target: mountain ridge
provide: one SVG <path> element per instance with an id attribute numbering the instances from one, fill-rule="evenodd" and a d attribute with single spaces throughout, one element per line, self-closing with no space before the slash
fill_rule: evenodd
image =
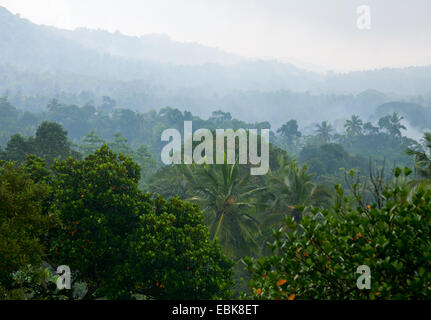
<path id="1" fill-rule="evenodd" d="M 227 53 L 215 48 L 194 44 L 177 42 L 164 35 L 133 37 L 99 30 L 79 29 L 72 31 L 37 24 L 12 13 L 0 6 L 0 41 L 3 45 L 0 55 L 0 93 L 13 97 L 15 104 L 32 110 L 46 106 L 46 97 L 55 97 L 68 103 L 100 102 L 106 95 L 117 101 L 118 105 L 142 111 L 168 106 L 191 111 L 202 117 L 217 109 L 245 115 L 247 121 L 257 120 L 264 109 L 267 119 L 278 124 L 282 120 L 279 115 L 287 113 L 291 117 L 303 118 L 308 122 L 323 116 L 338 113 L 343 117 L 356 113 L 365 117 L 374 113 L 376 107 L 385 102 L 408 99 L 413 96 L 424 95 L 427 101 L 431 101 L 431 67 L 413 67 L 401 69 L 385 69 L 338 74 L 334 73 L 319 74 L 298 68 L 293 65 L 273 60 L 251 60 Z"/>

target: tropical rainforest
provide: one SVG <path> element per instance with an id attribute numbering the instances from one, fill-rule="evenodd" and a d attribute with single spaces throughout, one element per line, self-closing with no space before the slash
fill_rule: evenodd
<path id="1" fill-rule="evenodd" d="M 354 115 L 345 122 L 345 132 L 339 135 L 327 120 L 315 126 L 314 134 L 306 135 L 300 132 L 297 120 L 289 120 L 277 130 L 271 131 L 270 172 L 265 176 L 252 176 L 246 165 L 235 164 L 205 165 L 163 165 L 160 160 L 161 132 L 166 128 L 183 129 L 184 121 L 192 121 L 197 128 L 271 128 L 268 122 L 251 124 L 235 119 L 228 113 L 216 111 L 206 120 L 171 107 L 142 114 L 123 108 L 108 115 L 91 105 L 81 106 L 65 105 L 53 99 L 42 114 L 15 109 L 4 96 L 0 101 L 1 124 L 5 145 L 0 151 L 1 229 L 0 243 L 1 261 L 0 293 L 4 299 L 215 299 L 239 298 L 274 299 L 370 299 L 429 298 L 430 206 L 431 134 L 427 133 L 422 142 L 404 137 L 403 117 L 395 113 L 383 116 L 374 124 Z M 371 291 L 357 290 L 355 268 L 365 264 L 376 272 Z M 56 267 L 65 264 L 72 269 L 72 289 L 60 291 L 56 286 Z"/>
<path id="2" fill-rule="evenodd" d="M 165 36 L 155 35 L 138 38 L 115 33 L 83 29 L 68 31 L 34 24 L 0 7 L 0 278 L 0 300 L 204 300 L 221 299 L 284 300 L 431 299 L 431 120 L 430 66 L 322 75 L 300 69 L 289 64 L 267 60 L 249 61 L 220 50 L 195 44 L 178 43 Z M 166 143 L 160 139 L 166 129 L 175 129 L 184 134 L 184 121 L 192 121 L 194 129 L 270 130 L 269 173 L 262 176 L 250 175 L 251 163 L 197 164 L 164 165 L 160 155 Z M 67 266 L 71 270 L 70 288 L 59 288 L 59 266 Z M 371 272 L 371 285 L 363 291 L 358 284 L 363 265 Z"/>

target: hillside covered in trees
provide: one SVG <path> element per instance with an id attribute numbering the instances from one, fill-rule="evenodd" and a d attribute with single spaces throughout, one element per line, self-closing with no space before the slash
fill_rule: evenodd
<path id="1" fill-rule="evenodd" d="M 110 105 L 144 113 L 154 109 L 158 111 L 167 106 L 190 111 L 201 117 L 209 117 L 213 111 L 220 109 L 248 122 L 260 121 L 262 107 L 266 110 L 264 118 L 275 126 L 282 126 L 279 114 L 286 114 L 308 126 L 320 122 L 322 118 L 344 121 L 353 114 L 359 115 L 366 121 L 371 120 L 382 104 L 394 102 L 419 104 L 428 114 L 431 107 L 431 96 L 428 84 L 431 80 L 431 67 L 414 67 L 402 69 L 383 69 L 342 74 L 334 73 L 321 74 L 301 69 L 291 64 L 266 59 L 252 60 L 226 53 L 219 49 L 191 43 L 176 42 L 165 35 L 150 35 L 135 37 L 99 30 L 80 29 L 71 31 L 35 24 L 0 7 L 0 40 L 3 48 L 0 52 L 0 95 L 7 95 L 14 106 L 24 110 L 36 112 L 43 111 L 53 97 L 66 104 L 83 105 L 91 103 L 96 106 Z M 389 112 L 399 112 L 414 126 L 420 129 L 430 129 L 428 123 L 421 120 L 418 113 L 409 113 L 394 106 Z"/>
<path id="2" fill-rule="evenodd" d="M 84 27 L 67 29 L 35 23 L 0 6 L 0 300 L 269 300 L 431 300 L 431 65 L 400 68 L 379 68 L 345 72 L 317 72 L 286 61 L 279 56 L 280 41 L 272 58 L 255 58 L 277 33 L 258 42 L 259 32 L 245 31 L 245 20 L 229 24 L 229 31 L 238 23 L 257 51 L 247 58 L 210 45 L 176 40 L 161 32 L 135 36 Z M 325 25 L 317 31 L 333 32 L 337 46 L 330 53 L 337 58 L 350 48 L 342 39 L 355 25 L 339 30 L 325 18 Z M 298 28 L 283 27 L 297 31 L 290 47 L 302 46 L 309 55 L 314 39 L 302 39 Z M 380 39 L 385 23 L 377 24 L 375 38 L 354 28 L 355 39 L 362 35 L 360 43 Z M 242 14 L 256 14 L 269 25 L 272 7 L 260 13 L 256 3 Z M 99 17 L 106 12 L 91 4 L 76 15 L 83 19 L 97 8 Z M 253 175 L 260 162 L 262 167 L 267 150 L 268 162 L 263 175 Z M 308 31 L 316 27 L 319 10 L 314 8 Z M 409 44 L 403 52 L 391 52 L 407 59 L 406 52 L 417 48 Z M 274 13 L 277 30 L 287 19 Z M 193 19 L 185 19 L 195 32 L 200 26 Z M 163 153 L 178 138 L 181 143 Z M 151 8 L 149 1 L 133 3 Z M 227 37 L 217 29 L 216 39 Z M 222 136 L 228 130 L 234 138 Z M 369 50 L 380 59 L 378 50 Z M 171 2 L 168 11 L 176 13 Z M 53 8 L 60 2 L 50 1 Z"/>
<path id="3" fill-rule="evenodd" d="M 421 221 L 421 228 L 429 228 L 427 203 L 429 180 L 429 135 L 424 136 L 426 144 L 404 137 L 403 118 L 396 113 L 383 116 L 376 123 L 366 122 L 354 115 L 344 125 L 344 133 L 338 134 L 328 120 L 316 125 L 312 134 L 302 134 L 296 120 L 290 120 L 276 130 L 272 130 L 270 140 L 270 173 L 265 176 L 251 176 L 247 167 L 239 164 L 209 165 L 163 165 L 160 159 L 161 132 L 168 127 L 184 131 L 184 121 L 192 120 L 195 128 L 249 128 L 271 128 L 269 122 L 251 124 L 235 119 L 228 113 L 216 111 L 206 120 L 185 112 L 169 108 L 142 114 L 125 109 L 116 109 L 107 115 L 93 106 L 67 106 L 53 99 L 43 113 L 22 112 L 11 105 L 7 98 L 2 98 L 0 106 L 3 145 L 0 150 L 1 220 L 2 235 L 0 250 L 7 259 L 2 260 L 0 285 L 2 298 L 51 299 L 89 299 L 105 297 L 111 299 L 203 299 L 243 297 L 264 298 L 422 298 L 429 297 L 423 276 L 418 283 L 417 272 L 426 273 L 426 247 L 407 246 L 417 231 L 424 235 L 424 246 L 430 231 L 418 229 L 417 222 Z M 372 262 L 387 279 L 375 282 L 375 288 L 366 294 L 354 290 L 356 283 L 347 276 L 354 264 Z M 66 262 L 73 271 L 73 290 L 61 293 L 55 286 L 55 267 Z M 387 211 L 397 210 L 397 227 L 404 232 L 395 238 L 385 236 L 396 225 L 387 221 Z M 401 274 L 412 281 L 392 288 L 386 281 Z M 331 278 L 342 276 L 343 282 L 336 288 L 322 280 L 322 276 Z M 345 251 L 351 258 L 341 265 L 331 265 L 332 259 L 345 259 Z M 288 259 L 291 269 L 286 269 L 277 259 Z M 300 288 L 290 277 L 302 279 Z M 297 248 L 295 252 L 279 250 L 286 247 Z M 422 259 L 413 250 L 425 250 Z M 390 257 L 381 246 L 392 248 Z M 414 264 L 403 265 L 414 257 Z M 316 233 L 319 224 L 326 228 Z"/>

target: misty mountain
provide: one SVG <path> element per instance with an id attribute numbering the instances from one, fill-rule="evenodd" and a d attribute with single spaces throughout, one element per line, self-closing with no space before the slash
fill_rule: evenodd
<path id="1" fill-rule="evenodd" d="M 4 49 L 0 51 L 0 63 L 37 72 L 64 72 L 89 76 L 94 76 L 124 81 L 141 80 L 173 87 L 192 87 L 210 85 L 216 88 L 221 87 L 257 89 L 262 85 L 269 88 L 274 85 L 280 89 L 290 85 L 293 90 L 305 90 L 316 77 L 312 73 L 304 72 L 291 65 L 278 63 L 273 61 L 259 61 L 253 62 L 225 53 L 218 49 L 195 44 L 181 43 L 170 40 L 167 36 L 153 35 L 141 37 L 130 37 L 118 33 L 114 34 L 103 31 L 94 31 L 83 29 L 72 31 L 62 30 L 51 27 L 36 25 L 11 13 L 0 6 L 0 40 Z"/>
<path id="2" fill-rule="evenodd" d="M 342 74 L 330 73 L 326 75 L 325 84 L 323 87 L 324 91 L 334 92 L 346 92 L 357 93 L 369 89 L 374 89 L 389 94 L 397 96 L 402 95 L 413 95 L 428 94 L 431 92 L 429 84 L 431 83 L 431 66 L 414 66 L 406 68 L 387 68 L 375 70 L 359 71 Z"/>
<path id="3" fill-rule="evenodd" d="M 277 126 L 293 117 L 308 124 L 323 119 L 335 118 L 344 119 L 355 113 L 367 119 L 374 114 L 377 107 L 387 102 L 410 100 L 420 95 L 423 99 L 422 106 L 431 107 L 431 96 L 429 88 L 431 81 L 431 67 L 415 67 L 403 69 L 387 69 L 341 74 L 329 73 L 325 75 L 304 70 L 291 64 L 268 60 L 250 60 L 209 47 L 198 44 L 177 42 L 164 35 L 152 35 L 133 37 L 101 30 L 79 29 L 72 31 L 37 25 L 0 7 L 0 94 L 6 94 L 14 105 L 27 110 L 43 110 L 50 99 L 55 97 L 65 103 L 81 105 L 88 103 L 102 105 L 103 97 L 111 97 L 118 108 L 123 107 L 143 111 L 169 106 L 191 111 L 200 116 L 208 116 L 214 110 L 230 111 L 233 115 L 250 122 L 267 119 Z"/>
<path id="4" fill-rule="evenodd" d="M 245 59 L 239 56 L 227 53 L 219 49 L 206 46 L 195 43 L 182 43 L 171 40 L 169 36 L 164 34 L 153 34 L 136 37 L 124 35 L 119 32 L 113 33 L 101 30 L 92 30 L 84 28 L 80 28 L 73 31 L 51 28 L 52 32 L 88 49 L 95 50 L 99 53 L 136 60 L 149 61 L 166 64 L 195 66 L 209 63 L 225 65 L 230 65 L 244 61 Z"/>

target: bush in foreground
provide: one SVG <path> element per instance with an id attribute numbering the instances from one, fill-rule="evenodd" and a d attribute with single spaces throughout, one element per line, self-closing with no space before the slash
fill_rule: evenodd
<path id="1" fill-rule="evenodd" d="M 381 193 L 385 200 L 382 206 L 360 204 L 356 207 L 351 206 L 351 199 L 345 196 L 341 188 L 337 187 L 339 199 L 332 210 L 326 211 L 314 210 L 313 215 L 305 216 L 299 225 L 289 218 L 285 221 L 291 231 L 285 232 L 278 231 L 274 233 L 275 241 L 270 245 L 272 255 L 256 260 L 246 259 L 248 270 L 252 273 L 251 288 L 251 298 L 260 299 L 423 299 L 431 299 L 431 191 L 423 187 L 412 190 L 407 187 L 394 186 Z M 369 266 L 371 273 L 371 290 L 359 290 L 357 286 L 357 268 L 363 265 Z M 396 176 L 400 176 L 401 170 L 397 170 Z M 404 174 L 409 175 L 410 171 L 406 169 Z"/>

